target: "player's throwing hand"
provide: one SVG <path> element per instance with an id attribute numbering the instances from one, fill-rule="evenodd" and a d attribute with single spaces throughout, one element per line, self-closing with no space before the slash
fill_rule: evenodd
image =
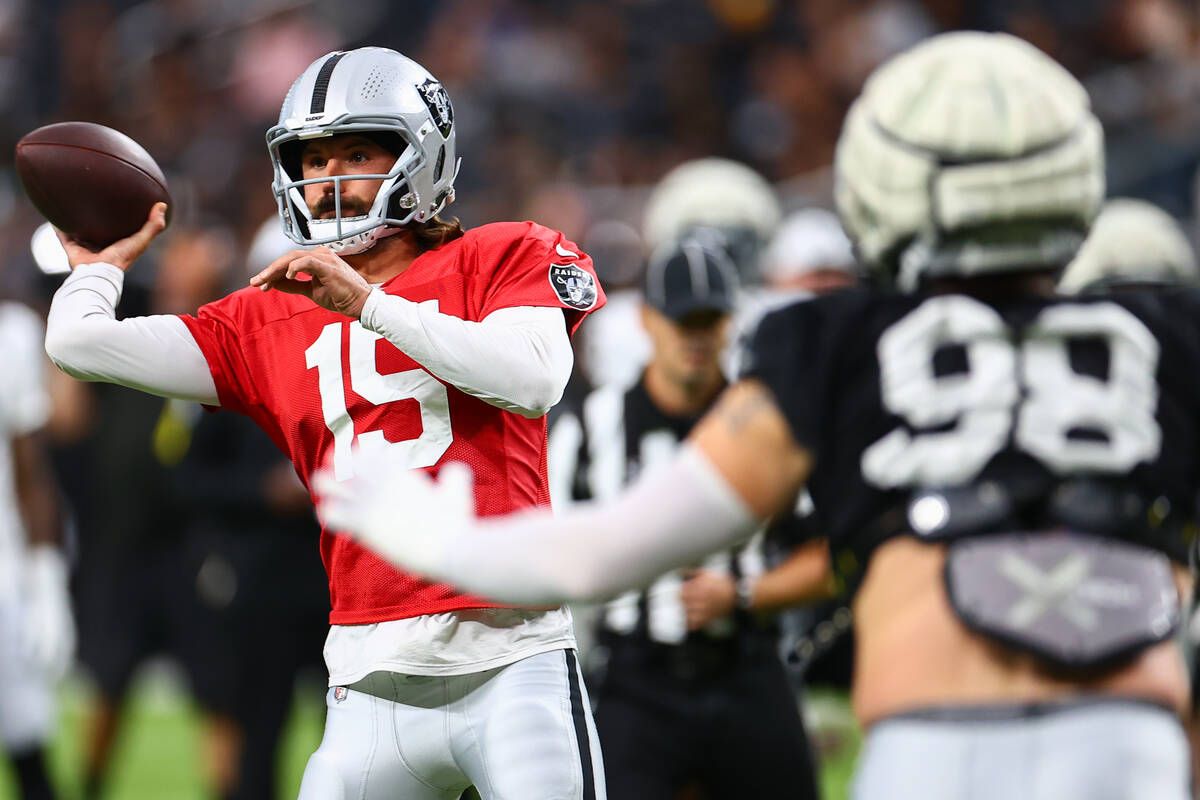
<path id="1" fill-rule="evenodd" d="M 142 228 L 130 236 L 112 243 L 100 251 L 95 251 L 71 238 L 61 230 L 54 229 L 67 255 L 72 269 L 82 264 L 107 263 L 125 271 L 143 254 L 155 237 L 166 228 L 167 203 L 159 202 L 152 207 Z"/>
<path id="2" fill-rule="evenodd" d="M 346 262 L 326 246 L 310 249 L 296 249 L 282 256 L 250 279 L 250 285 L 266 290 L 275 289 L 288 293 L 305 295 L 322 308 L 357 319 L 371 290 L 370 284 Z M 310 276 L 311 280 L 301 280 L 296 277 L 301 273 Z"/>

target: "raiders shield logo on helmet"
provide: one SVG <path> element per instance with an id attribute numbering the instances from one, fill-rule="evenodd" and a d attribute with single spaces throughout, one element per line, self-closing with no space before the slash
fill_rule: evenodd
<path id="1" fill-rule="evenodd" d="M 429 79 L 417 87 L 419 93 L 429 109 L 431 116 L 443 137 L 448 137 L 453 123 L 453 111 L 448 94 L 440 82 Z"/>
<path id="2" fill-rule="evenodd" d="M 549 272 L 550 282 L 561 302 L 570 307 L 580 310 L 590 310 L 597 302 L 597 291 L 594 277 L 587 271 L 573 264 L 551 264 Z"/>

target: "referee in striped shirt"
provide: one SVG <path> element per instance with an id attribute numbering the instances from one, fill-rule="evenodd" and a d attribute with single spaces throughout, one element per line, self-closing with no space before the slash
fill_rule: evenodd
<path id="1" fill-rule="evenodd" d="M 760 533 L 736 550 L 718 554 L 691 569 L 667 573 L 640 592 L 630 592 L 605 604 L 598 619 L 591 685 L 611 800 L 669 800 L 688 788 L 699 788 L 705 798 L 816 798 L 813 762 L 795 697 L 778 654 L 776 626 L 756 611 L 774 604 L 757 590 L 765 570 Z M 554 424 L 551 447 L 571 451 L 573 464 L 555 464 L 560 476 L 570 476 L 573 499 L 610 497 L 640 473 L 668 460 L 727 384 L 720 365 L 736 291 L 736 271 L 727 254 L 706 236 L 686 237 L 655 254 L 648 265 L 641 319 L 653 346 L 650 361 L 633 387 L 603 387 L 588 395 L 578 415 L 564 415 Z"/>

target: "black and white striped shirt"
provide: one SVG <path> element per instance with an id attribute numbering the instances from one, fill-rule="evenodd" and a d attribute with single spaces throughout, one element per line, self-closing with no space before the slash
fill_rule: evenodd
<path id="1" fill-rule="evenodd" d="M 581 500 L 611 498 L 641 473 L 669 461 L 702 415 L 677 417 L 665 413 L 654 404 L 640 379 L 631 388 L 603 387 L 588 394 L 579 411 L 562 413 L 551 428 L 549 450 L 551 494 L 556 509 Z M 599 629 L 620 635 L 641 636 L 659 644 L 680 645 L 692 638 L 727 639 L 750 620 L 744 613 L 716 620 L 701 631 L 689 635 L 680 594 L 683 572 L 675 570 L 659 577 L 645 590 L 628 592 L 606 603 L 599 619 Z M 730 573 L 736 579 L 761 575 L 765 570 L 761 532 L 737 549 L 712 555 L 704 563 L 693 566 Z"/>

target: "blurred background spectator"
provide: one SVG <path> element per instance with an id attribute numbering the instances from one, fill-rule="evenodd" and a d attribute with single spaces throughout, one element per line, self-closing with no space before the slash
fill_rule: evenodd
<path id="1" fill-rule="evenodd" d="M 1085 3 L 982 0 L 610 0 L 410 0 L 404 3 L 362 0 L 349 15 L 336 0 L 0 0 L 0 153 L 35 125 L 83 118 L 117 127 L 143 143 L 168 172 L 179 222 L 213 220 L 228 229 L 243 252 L 273 208 L 262 134 L 275 119 L 286 76 L 327 50 L 374 43 L 414 56 L 443 81 L 455 102 L 463 161 L 460 198 L 452 209 L 468 226 L 523 215 L 562 229 L 572 239 L 620 249 L 628 230 L 638 230 L 649 187 L 686 159 L 720 156 L 746 163 L 776 186 L 785 212 L 828 201 L 830 159 L 843 112 L 869 70 L 886 57 L 935 31 L 966 27 L 1008 30 L 1033 41 L 1066 64 L 1086 82 L 1108 134 L 1110 194 L 1147 198 L 1175 216 L 1191 221 L 1200 139 L 1192 134 L 1200 117 L 1200 7 L 1182 0 L 1089 0 Z M 35 221 L 6 165 L 0 169 L 0 235 L 26 241 Z M 640 274 L 621 256 L 597 262 L 610 286 L 636 285 Z"/>

